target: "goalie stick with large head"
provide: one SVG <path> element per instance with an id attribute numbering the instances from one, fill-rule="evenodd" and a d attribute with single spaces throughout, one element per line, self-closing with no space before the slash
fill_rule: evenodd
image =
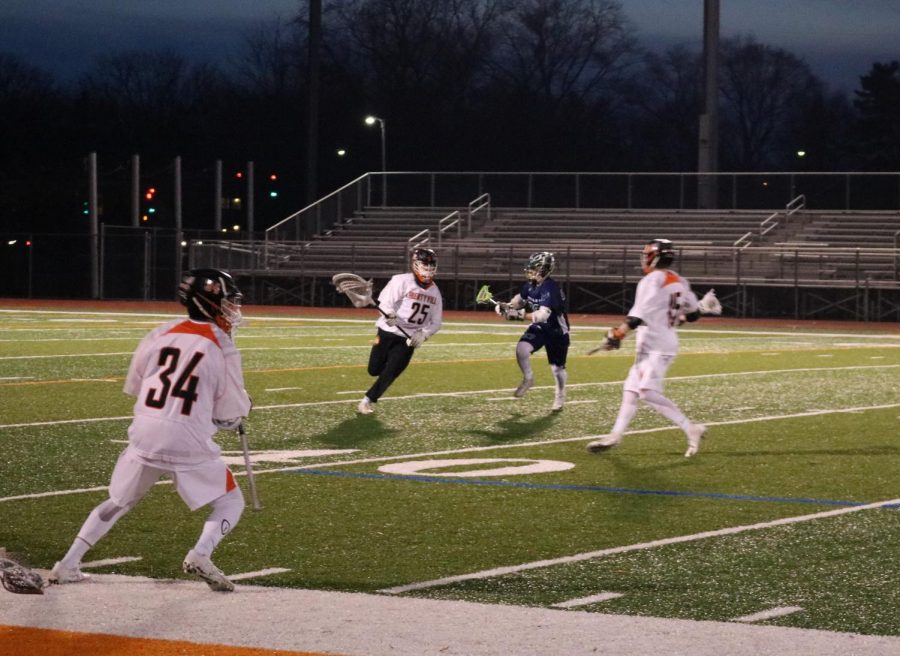
<path id="1" fill-rule="evenodd" d="M 10 592 L 17 594 L 43 594 L 43 589 L 45 585 L 43 578 L 36 572 L 25 567 L 7 558 L 0 558 L 0 581 L 5 589 Z"/>
<path id="2" fill-rule="evenodd" d="M 332 284 L 336 287 L 337 291 L 347 296 L 353 306 L 358 308 L 367 307 L 374 307 L 386 318 L 390 316 L 383 310 L 377 304 L 373 299 L 373 280 L 367 281 L 359 275 L 345 272 L 332 275 Z M 410 340 L 411 338 L 410 334 L 399 326 L 395 327 Z"/>

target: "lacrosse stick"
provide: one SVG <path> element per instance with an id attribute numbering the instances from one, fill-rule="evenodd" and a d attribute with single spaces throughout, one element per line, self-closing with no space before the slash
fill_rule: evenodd
<path id="1" fill-rule="evenodd" d="M 488 285 L 483 285 L 479 290 L 476 295 L 476 304 L 484 304 L 491 303 L 495 306 L 502 305 L 494 299 Z"/>
<path id="2" fill-rule="evenodd" d="M 720 302 L 715 294 L 714 289 L 710 289 L 700 300 L 698 303 L 698 308 L 702 314 L 711 315 L 721 315 L 722 311 L 722 307 Z"/>
<path id="3" fill-rule="evenodd" d="M 337 273 L 332 278 L 332 283 L 340 293 L 345 294 L 354 307 L 360 308 L 369 306 L 374 307 L 386 318 L 390 316 L 376 304 L 372 297 L 373 287 L 373 280 L 367 281 L 358 275 L 350 273 Z M 410 340 L 412 336 L 399 326 L 395 326 L 401 333 Z"/>
<path id="4" fill-rule="evenodd" d="M 245 468 L 249 486 L 252 506 L 253 510 L 259 512 L 262 507 L 260 503 L 256 488 L 255 477 L 250 457 L 248 442 L 243 422 L 238 425 L 238 430 L 245 464 Z"/>

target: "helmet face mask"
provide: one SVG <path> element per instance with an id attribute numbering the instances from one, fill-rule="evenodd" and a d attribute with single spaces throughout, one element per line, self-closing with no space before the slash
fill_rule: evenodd
<path id="1" fill-rule="evenodd" d="M 190 318 L 199 321 L 207 321 L 215 323 L 228 334 L 242 322 L 243 318 L 241 313 L 242 295 L 230 274 L 219 269 L 195 269 L 184 274 L 178 289 L 179 302 L 187 308 Z"/>
<path id="2" fill-rule="evenodd" d="M 641 255 L 641 266 L 645 274 L 657 269 L 669 267 L 674 261 L 675 253 L 673 244 L 670 240 L 664 239 L 653 239 L 644 246 Z"/>
<path id="3" fill-rule="evenodd" d="M 437 271 L 437 257 L 433 250 L 425 248 L 416 248 L 411 255 L 411 269 L 419 285 L 425 287 L 429 286 L 432 283 Z"/>
<path id="4" fill-rule="evenodd" d="M 526 265 L 525 270 L 526 278 L 534 284 L 539 284 L 550 275 L 555 268 L 556 263 L 556 259 L 554 254 L 550 252 L 539 252 L 531 255 Z"/>

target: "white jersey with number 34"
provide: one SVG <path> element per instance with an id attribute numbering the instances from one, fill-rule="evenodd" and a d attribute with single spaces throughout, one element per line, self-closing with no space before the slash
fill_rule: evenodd
<path id="1" fill-rule="evenodd" d="M 667 269 L 653 270 L 643 277 L 637 285 L 635 303 L 627 315 L 642 319 L 642 323 L 636 330 L 636 350 L 644 352 L 654 352 L 667 355 L 676 355 L 678 350 L 678 339 L 676 331 L 680 316 L 697 310 L 697 299 L 687 280 L 675 272 Z"/>
<path id="2" fill-rule="evenodd" d="M 136 397 L 133 421 L 128 430 L 130 445 L 137 455 L 148 460 L 188 466 L 198 464 L 219 456 L 221 450 L 212 438 L 216 431 L 213 419 L 227 419 L 247 416 L 251 404 L 244 387 L 240 355 L 230 336 L 213 323 L 185 320 L 172 321 L 158 327 L 145 336 L 134 353 L 124 387 L 125 393 Z"/>

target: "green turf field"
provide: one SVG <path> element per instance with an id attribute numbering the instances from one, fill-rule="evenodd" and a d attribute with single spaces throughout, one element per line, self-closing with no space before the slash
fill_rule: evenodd
<path id="1" fill-rule="evenodd" d="M 543 352 L 534 356 L 537 386 L 521 401 L 510 396 L 520 377 L 512 354 L 523 327 L 485 313 L 446 323 L 368 417 L 354 411 L 371 380 L 364 369 L 373 332 L 371 310 L 338 317 L 305 317 L 301 307 L 294 316 L 252 315 L 237 337 L 255 409 L 247 423 L 264 510 L 249 511 L 214 556 L 228 574 L 279 568 L 289 570 L 250 579 L 255 584 L 461 599 L 546 607 L 609 592 L 621 596 L 572 606 L 589 611 L 726 621 L 784 606 L 800 609 L 764 623 L 881 635 L 900 635 L 900 508 L 887 502 L 900 498 L 900 335 L 882 330 L 755 329 L 696 324 L 681 332 L 682 352 L 671 370 L 666 392 L 693 420 L 711 425 L 698 457 L 687 460 L 683 434 L 647 408 L 640 409 L 622 446 L 603 455 L 588 455 L 583 445 L 611 428 L 633 352 L 630 339 L 619 352 L 588 357 L 583 354 L 601 340 L 605 328 L 574 324 L 567 407 L 552 414 L 553 385 Z M 101 500 L 130 419 L 131 400 L 120 391 L 132 351 L 142 336 L 169 314 L 29 311 L 0 307 L 0 544 L 33 566 L 49 567 L 64 553 L 89 510 Z M 88 560 L 140 558 L 93 570 L 176 579 L 183 556 L 196 540 L 205 511 L 191 515 L 168 485 L 160 485 L 88 555 Z M 220 432 L 219 440 L 237 472 L 243 472 L 236 435 Z M 547 470 L 527 473 L 538 462 Z"/>

